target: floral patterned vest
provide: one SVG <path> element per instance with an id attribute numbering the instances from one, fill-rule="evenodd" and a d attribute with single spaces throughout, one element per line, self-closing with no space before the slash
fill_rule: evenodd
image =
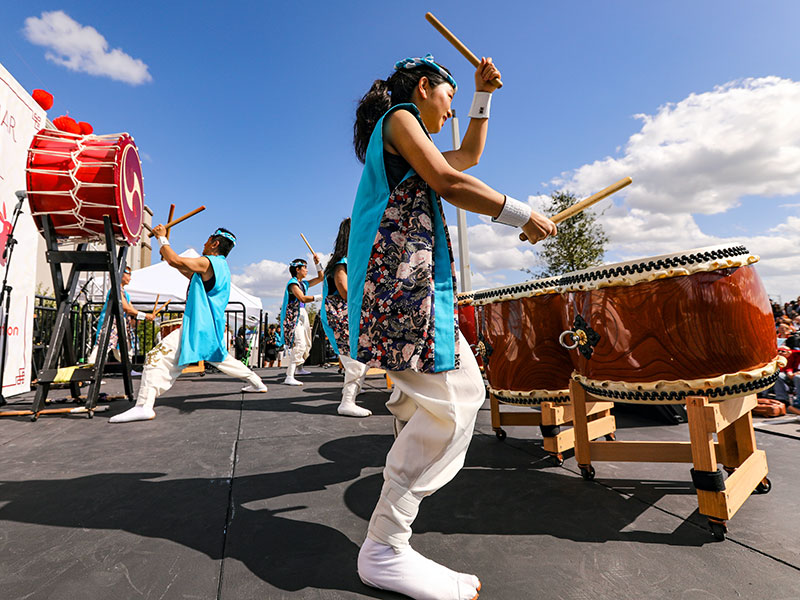
<path id="1" fill-rule="evenodd" d="M 440 198 L 412 168 L 393 190 L 389 189 L 383 157 L 383 122 L 394 110 L 409 110 L 425 130 L 415 104 L 402 104 L 391 108 L 377 123 L 367 148 L 365 164 L 353 209 L 348 250 L 348 288 L 350 356 L 367 365 L 397 371 L 410 369 L 426 373 L 444 372 L 458 367 L 458 332 L 454 315 L 456 311 L 454 259 Z"/>

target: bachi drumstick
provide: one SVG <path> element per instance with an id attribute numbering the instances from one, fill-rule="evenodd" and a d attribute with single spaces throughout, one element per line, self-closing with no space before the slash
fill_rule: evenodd
<path id="1" fill-rule="evenodd" d="M 206 209 L 205 205 L 204 205 L 172 221 L 168 222 L 165 226 L 168 232 L 171 227 L 172 227 L 199 213 Z M 154 235 L 152 229 L 149 234 L 150 238 Z"/>
<path id="2" fill-rule="evenodd" d="M 480 65 L 480 59 L 474 54 L 429 11 L 424 17 L 474 66 L 477 67 Z M 490 81 L 497 89 L 501 88 L 503 84 L 501 80 L 496 77 Z"/>
<path id="3" fill-rule="evenodd" d="M 631 177 L 625 177 L 612 185 L 589 197 L 576 203 L 552 217 L 551 222 L 558 224 L 576 215 L 592 205 L 626 187 L 632 183 Z M 520 233 L 519 238 L 522 241 L 527 241 L 527 237 L 524 233 Z"/>

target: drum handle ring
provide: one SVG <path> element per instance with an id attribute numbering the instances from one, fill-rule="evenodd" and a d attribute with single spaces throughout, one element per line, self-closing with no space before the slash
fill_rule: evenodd
<path id="1" fill-rule="evenodd" d="M 561 333 L 558 339 L 560 345 L 566 349 L 571 350 L 577 348 L 578 344 L 578 335 L 574 331 L 570 330 L 566 330 Z M 565 338 L 568 336 L 572 336 L 573 343 L 570 345 L 565 342 Z"/>

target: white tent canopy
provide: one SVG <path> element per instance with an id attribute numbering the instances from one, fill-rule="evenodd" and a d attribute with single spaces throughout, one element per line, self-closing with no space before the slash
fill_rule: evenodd
<path id="1" fill-rule="evenodd" d="M 133 303 L 153 304 L 158 296 L 160 304 L 168 300 L 179 302 L 185 302 L 189 280 L 177 270 L 169 266 L 164 260 L 148 267 L 132 272 L 130 282 L 126 289 L 130 296 Z M 259 319 L 262 306 L 260 298 L 250 295 L 231 282 L 231 291 L 228 309 L 233 310 L 242 309 L 237 303 L 243 304 L 246 312 L 248 325 L 251 325 Z M 193 258 L 201 255 L 191 248 L 183 252 L 180 256 Z"/>

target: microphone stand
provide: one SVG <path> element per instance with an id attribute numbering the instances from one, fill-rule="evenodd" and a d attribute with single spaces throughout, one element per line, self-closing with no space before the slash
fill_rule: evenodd
<path id="1" fill-rule="evenodd" d="M 7 283 L 13 251 L 17 241 L 14 237 L 14 233 L 18 219 L 22 212 L 22 206 L 27 194 L 24 190 L 16 191 L 18 202 L 14 210 L 12 227 L 3 250 L 3 255 L 6 259 L 6 267 L 2 284 L 0 291 L 0 306 L 4 309 L 2 321 L 2 332 L 0 332 L 2 339 L 2 350 L 0 353 L 0 406 L 7 404 L 4 394 L 3 389 L 7 350 L 8 322 L 10 310 L 12 286 Z"/>

